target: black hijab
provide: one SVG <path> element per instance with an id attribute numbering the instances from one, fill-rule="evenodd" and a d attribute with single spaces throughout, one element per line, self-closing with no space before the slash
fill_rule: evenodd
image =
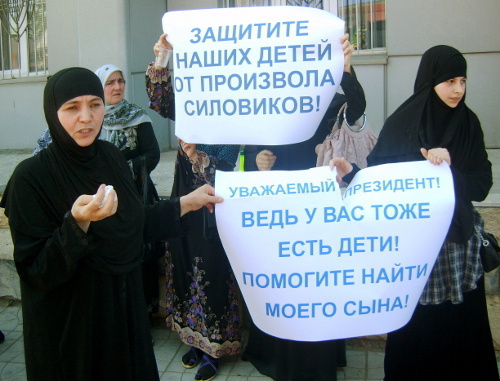
<path id="1" fill-rule="evenodd" d="M 67 101 L 82 95 L 95 95 L 104 100 L 103 88 L 99 79 L 92 71 L 82 68 L 68 68 L 60 71 L 49 79 L 44 90 L 44 109 L 46 120 L 54 142 L 39 154 L 20 163 L 8 183 L 1 204 L 4 208 L 11 227 L 35 239 L 50 239 L 64 221 L 64 216 L 71 208 L 75 200 L 82 194 L 93 195 L 101 184 L 113 185 L 118 197 L 118 209 L 115 215 L 96 222 L 91 222 L 87 236 L 92 243 L 84 260 L 96 270 L 109 273 L 126 273 L 141 262 L 141 251 L 143 236 L 144 210 L 135 188 L 130 170 L 121 152 L 110 143 L 96 139 L 90 146 L 80 147 L 66 131 L 59 121 L 57 110 Z"/>
<path id="2" fill-rule="evenodd" d="M 100 97 L 104 101 L 104 93 L 102 85 L 99 79 L 96 75 L 92 76 L 90 70 L 83 68 L 68 68 L 60 71 L 50 78 L 45 87 L 44 92 L 44 112 L 53 142 L 57 147 L 56 151 L 66 160 L 85 166 L 92 165 L 92 159 L 97 154 L 96 147 L 97 138 L 91 145 L 84 147 L 80 147 L 66 131 L 60 122 L 57 113 L 61 106 L 68 101 L 76 97 L 84 95 L 95 95 Z"/>
<path id="3" fill-rule="evenodd" d="M 473 233 L 471 196 L 466 182 L 461 174 L 483 171 L 487 179 L 488 164 L 491 175 L 491 165 L 488 161 L 483 139 L 483 134 L 478 118 L 465 104 L 465 94 L 455 109 L 446 105 L 435 92 L 434 87 L 440 83 L 456 77 L 466 77 L 467 65 L 465 59 L 459 51 L 449 46 L 439 45 L 431 48 L 423 54 L 418 70 L 414 86 L 414 94 L 403 103 L 386 121 L 380 133 L 377 144 L 368 157 L 368 165 L 375 165 L 392 162 L 424 160 L 419 148 L 445 148 L 449 151 L 452 163 L 451 167 L 454 177 L 456 205 L 453 220 L 447 237 L 455 242 L 465 243 Z M 490 187 L 492 183 L 488 185 L 486 180 L 484 187 Z"/>

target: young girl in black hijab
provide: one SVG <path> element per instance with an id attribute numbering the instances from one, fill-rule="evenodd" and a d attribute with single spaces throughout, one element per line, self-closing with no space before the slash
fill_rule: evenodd
<path id="1" fill-rule="evenodd" d="M 452 47 L 440 45 L 430 49 L 424 53 L 418 71 L 412 96 L 407 100 L 387 119 L 379 136 L 378 143 L 368 157 L 368 165 L 422 160 L 426 159 L 437 165 L 446 160 L 450 166 L 453 177 L 456 203 L 453 218 L 447 236 L 410 322 L 402 328 L 388 334 L 385 355 L 385 380 L 498 380 L 498 371 L 489 323 L 484 291 L 484 274 L 479 255 L 481 240 L 476 230 L 482 230 L 483 221 L 478 212 L 473 208 L 472 201 L 484 201 L 492 185 L 492 172 L 485 148 L 483 134 L 478 117 L 465 105 L 466 62 L 461 53 Z M 359 169 L 341 158 L 331 160 L 330 167 L 337 167 L 338 178 L 349 182 Z"/>
<path id="2" fill-rule="evenodd" d="M 51 77 L 44 90 L 44 110 L 53 143 L 39 154 L 20 163 L 10 179 L 0 204 L 8 217 L 14 246 L 14 258 L 21 282 L 26 367 L 28 380 L 45 381 L 74 380 L 78 381 L 115 380 L 159 380 L 143 295 L 141 273 L 141 246 L 145 240 L 153 241 L 174 236 L 182 231 L 181 215 L 222 200 L 215 197 L 213 188 L 207 186 L 181 198 L 160 202 L 151 207 L 144 207 L 135 187 L 130 170 L 120 150 L 110 143 L 98 139 L 104 114 L 104 97 L 101 82 L 92 71 L 81 68 L 63 69 Z M 104 184 L 113 185 L 106 202 Z"/>

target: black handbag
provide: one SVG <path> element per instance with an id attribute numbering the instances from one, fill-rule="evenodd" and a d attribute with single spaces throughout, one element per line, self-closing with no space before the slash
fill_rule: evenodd
<path id="1" fill-rule="evenodd" d="M 500 266 L 500 248 L 497 240 L 493 234 L 485 232 L 486 231 L 480 232 L 476 229 L 480 236 L 481 236 L 482 242 L 480 249 L 480 255 L 483 268 L 486 273 L 490 272 L 494 270 Z"/>

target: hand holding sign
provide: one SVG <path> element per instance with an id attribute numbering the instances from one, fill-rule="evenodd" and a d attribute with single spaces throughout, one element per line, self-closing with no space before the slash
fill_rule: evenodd
<path id="1" fill-rule="evenodd" d="M 247 7 L 168 12 L 163 17 L 163 28 L 168 40 L 174 47 L 174 86 L 176 94 L 176 135 L 184 141 L 209 144 L 289 144 L 306 140 L 314 134 L 340 82 L 344 65 L 344 57 L 340 40 L 344 33 L 344 22 L 331 14 L 314 8 L 292 7 Z"/>
<path id="2" fill-rule="evenodd" d="M 382 165 L 360 170 L 342 196 L 335 180 L 336 173 L 325 167 L 301 171 L 243 172 L 217 172 L 216 194 L 224 197 L 225 202 L 217 206 L 217 227 L 223 244 L 254 322 L 264 332 L 282 338 L 300 341 L 318 341 L 385 333 L 400 328 L 410 319 L 447 233 L 454 209 L 453 179 L 447 164 L 436 166 L 426 161 Z"/>

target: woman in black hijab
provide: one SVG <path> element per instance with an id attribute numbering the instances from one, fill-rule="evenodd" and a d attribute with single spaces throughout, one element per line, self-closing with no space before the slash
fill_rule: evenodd
<path id="1" fill-rule="evenodd" d="M 483 226 L 483 219 L 473 207 L 472 201 L 484 201 L 492 185 L 492 170 L 485 148 L 483 134 L 478 117 L 465 105 L 466 60 L 456 48 L 440 45 L 427 50 L 422 57 L 414 87 L 414 94 L 407 100 L 387 119 L 379 136 L 378 143 L 368 157 L 368 166 L 388 163 L 414 161 L 427 159 L 434 164 L 440 164 L 445 160 L 450 166 L 454 182 L 455 198 L 455 210 L 447 236 L 410 322 L 402 328 L 388 334 L 385 355 L 385 380 L 498 380 L 498 372 L 484 293 L 484 274 L 479 255 L 481 240 L 478 232 Z M 359 169 L 341 158 L 331 160 L 330 167 L 337 167 L 338 180 L 350 181 Z"/>
<path id="2" fill-rule="evenodd" d="M 28 380 L 44 381 L 75 380 L 83 381 L 108 380 L 159 380 L 142 289 L 141 268 L 141 247 L 144 240 L 153 241 L 179 235 L 183 230 L 182 216 L 186 213 L 222 201 L 215 197 L 213 188 L 207 186 L 181 198 L 161 202 L 151 207 L 144 207 L 135 187 L 130 170 L 120 150 L 110 143 L 98 139 L 104 114 L 104 95 L 100 80 L 92 71 L 82 68 L 63 69 L 51 77 L 44 90 L 44 110 L 53 143 L 39 154 L 20 163 L 10 179 L 0 203 L 9 219 L 14 248 L 14 258 L 21 281 L 26 367 Z M 105 183 L 114 187 L 105 201 Z"/>

